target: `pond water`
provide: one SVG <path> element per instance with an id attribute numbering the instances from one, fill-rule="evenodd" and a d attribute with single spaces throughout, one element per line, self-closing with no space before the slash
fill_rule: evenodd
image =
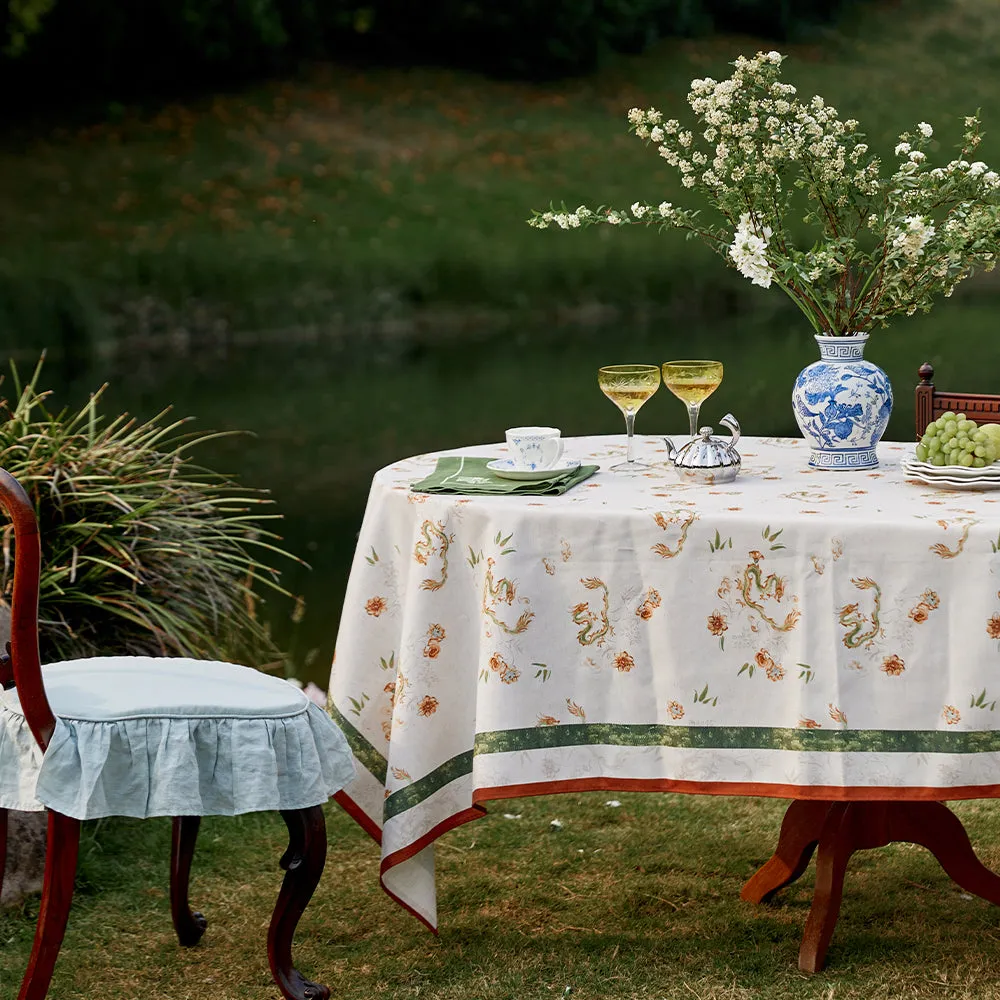
<path id="1" fill-rule="evenodd" d="M 305 617 L 293 626 L 290 601 L 270 598 L 267 611 L 277 642 L 292 653 L 298 675 L 326 686 L 346 581 L 372 475 L 379 468 L 405 456 L 442 448 L 502 440 L 506 426 L 525 423 L 555 423 L 568 435 L 623 432 L 622 416 L 596 387 L 596 369 L 603 364 L 695 357 L 716 357 L 726 365 L 723 385 L 703 406 L 702 423 L 715 424 L 729 410 L 738 417 L 746 434 L 797 434 L 790 406 L 790 388 L 797 372 L 817 356 L 815 344 L 798 319 L 733 318 L 695 326 L 674 322 L 571 328 L 538 325 L 456 336 L 385 337 L 370 333 L 351 342 L 321 337 L 313 341 L 216 345 L 183 353 L 168 348 L 146 348 L 70 371 L 48 362 L 41 383 L 55 391 L 54 405 L 76 404 L 107 380 L 104 414 L 127 412 L 145 419 L 170 405 L 176 415 L 196 417 L 195 429 L 238 429 L 252 432 L 205 446 L 194 457 L 211 468 L 236 475 L 244 485 L 270 489 L 284 518 L 278 527 L 285 548 L 309 562 L 310 569 L 288 562 L 282 583 L 305 600 Z M 921 361 L 942 362 L 943 326 L 914 316 L 904 341 L 895 330 L 875 334 L 866 355 L 886 369 L 896 389 L 897 403 L 887 438 L 908 438 L 912 432 L 912 387 Z M 998 391 L 982 371 L 997 371 L 1000 351 L 992 332 L 995 309 L 983 307 L 990 334 L 973 358 L 954 364 L 950 385 L 974 391 Z M 684 406 L 662 387 L 638 414 L 637 433 L 680 434 L 686 426 Z M 963 322 L 975 326 L 977 305 L 963 311 Z"/>

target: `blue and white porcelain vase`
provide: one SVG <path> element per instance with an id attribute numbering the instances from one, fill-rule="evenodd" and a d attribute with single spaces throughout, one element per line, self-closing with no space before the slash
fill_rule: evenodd
<path id="1" fill-rule="evenodd" d="M 841 336 L 816 336 L 821 359 L 809 365 L 797 376 L 792 396 L 795 417 L 803 436 L 811 447 L 809 465 L 817 468 L 855 470 L 877 467 L 876 445 L 887 427 L 893 401 L 891 386 L 884 370 L 863 358 L 868 333 L 854 333 Z"/>

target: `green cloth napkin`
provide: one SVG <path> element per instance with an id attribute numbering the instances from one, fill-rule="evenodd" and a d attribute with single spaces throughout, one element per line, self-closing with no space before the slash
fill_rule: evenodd
<path id="1" fill-rule="evenodd" d="M 557 478 L 531 481 L 520 481 L 501 478 L 487 468 L 487 463 L 494 460 L 487 457 L 459 456 L 443 456 L 438 458 L 436 467 L 433 472 L 421 481 L 411 484 L 410 489 L 415 492 L 478 495 L 560 495 L 591 476 L 599 467 L 595 465 L 582 465 L 573 472 Z"/>

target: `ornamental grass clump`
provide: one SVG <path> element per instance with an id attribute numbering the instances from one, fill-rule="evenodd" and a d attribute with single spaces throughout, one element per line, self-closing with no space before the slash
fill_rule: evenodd
<path id="1" fill-rule="evenodd" d="M 40 523 L 42 552 L 39 610 L 43 662 L 92 655 L 130 654 L 182 655 L 233 660 L 258 667 L 279 665 L 283 660 L 258 612 L 257 583 L 283 594 L 274 561 L 294 558 L 274 545 L 277 537 L 264 526 L 279 515 L 262 511 L 271 501 L 258 491 L 243 489 L 226 477 L 192 463 L 189 450 L 221 435 L 209 433 L 180 433 L 185 420 L 164 421 L 167 410 L 142 424 L 124 414 L 107 421 L 97 412 L 102 389 L 79 411 L 51 413 L 45 404 L 48 393 L 37 390 L 41 364 L 22 388 L 14 371 L 16 403 L 0 400 L 0 465 L 17 478 L 33 500 Z M 3 535 L 2 601 L 9 606 L 12 584 L 12 532 L 8 524 Z"/>
<path id="2" fill-rule="evenodd" d="M 1000 246 L 1000 175 L 974 156 L 981 139 L 979 118 L 967 116 L 959 156 L 942 166 L 931 167 L 934 128 L 925 121 L 900 136 L 894 152 L 899 166 L 886 176 L 879 157 L 872 154 L 856 119 L 844 119 L 818 95 L 806 100 L 778 77 L 784 56 L 774 51 L 737 59 L 729 80 L 694 79 L 687 99 L 698 123 L 690 128 L 652 108 L 628 111 L 629 128 L 679 171 L 682 187 L 699 191 L 720 218 L 706 221 L 697 211 L 663 202 L 655 206 L 637 201 L 630 209 L 606 208 L 535 212 L 529 223 L 539 228 L 637 224 L 679 229 L 702 240 L 756 286 L 779 286 L 799 307 L 817 334 L 843 335 L 885 324 L 892 315 L 929 310 L 936 295 L 950 296 L 956 284 L 979 268 L 992 271 Z M 812 246 L 796 245 L 787 223 L 799 215 L 815 234 Z"/>

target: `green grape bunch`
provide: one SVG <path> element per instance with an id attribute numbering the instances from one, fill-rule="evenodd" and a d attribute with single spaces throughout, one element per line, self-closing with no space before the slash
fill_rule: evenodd
<path id="1" fill-rule="evenodd" d="M 930 422 L 916 447 L 916 459 L 937 466 L 955 465 L 966 467 L 982 468 L 995 462 L 1000 458 L 1000 424 L 991 423 L 979 426 L 964 414 L 947 411 L 935 420 Z"/>

